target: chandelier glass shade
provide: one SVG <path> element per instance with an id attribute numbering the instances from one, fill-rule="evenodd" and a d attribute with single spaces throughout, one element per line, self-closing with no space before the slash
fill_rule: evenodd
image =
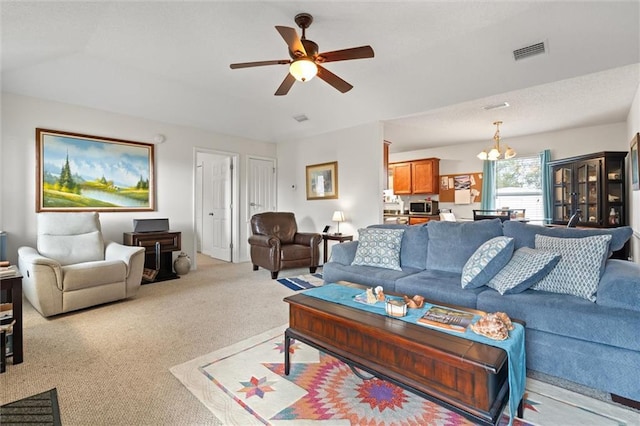
<path id="1" fill-rule="evenodd" d="M 478 159 L 485 160 L 495 161 L 501 158 L 508 159 L 512 158 L 516 156 L 516 152 L 511 148 L 507 145 L 505 145 L 506 148 L 503 152 L 500 145 L 500 131 L 499 127 L 502 123 L 502 121 L 497 121 L 493 123 L 496 127 L 496 131 L 493 137 L 494 143 L 493 147 L 489 150 L 484 150 L 477 155 Z"/>
<path id="2" fill-rule="evenodd" d="M 317 65 L 312 60 L 307 57 L 305 57 L 298 59 L 294 60 L 290 65 L 289 73 L 298 81 L 305 82 L 310 80 L 315 77 L 318 71 Z"/>

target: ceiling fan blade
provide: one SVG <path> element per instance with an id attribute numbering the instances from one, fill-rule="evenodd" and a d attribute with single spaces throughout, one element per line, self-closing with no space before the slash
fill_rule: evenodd
<path id="1" fill-rule="evenodd" d="M 301 56 L 306 56 L 307 54 L 305 49 L 295 29 L 290 27 L 276 26 L 276 29 L 280 34 L 287 44 L 290 51 L 295 53 L 297 51 L 301 52 Z"/>
<path id="2" fill-rule="evenodd" d="M 363 46 L 352 48 L 328 52 L 320 53 L 317 59 L 320 62 L 330 62 L 347 60 L 358 59 L 370 58 L 374 57 L 374 52 L 371 46 Z"/>
<path id="3" fill-rule="evenodd" d="M 352 89 L 353 86 L 336 75 L 329 71 L 325 68 L 317 64 L 318 70 L 317 76 L 341 92 L 344 93 Z"/>
<path id="4" fill-rule="evenodd" d="M 271 60 L 269 61 L 260 61 L 254 62 L 238 63 L 230 64 L 230 69 L 235 69 L 253 67 L 269 65 L 290 64 L 291 60 Z"/>
<path id="5" fill-rule="evenodd" d="M 287 73 L 287 75 L 275 93 L 276 96 L 282 96 L 287 94 L 295 82 L 297 80 L 289 73 Z"/>

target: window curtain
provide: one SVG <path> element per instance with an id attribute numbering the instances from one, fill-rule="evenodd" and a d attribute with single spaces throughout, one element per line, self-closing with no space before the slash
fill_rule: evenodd
<path id="1" fill-rule="evenodd" d="M 541 183 L 543 203 L 544 221 L 545 225 L 551 223 L 553 214 L 552 193 L 552 181 L 548 164 L 550 160 L 550 149 L 546 149 L 539 153 L 541 169 Z"/>
<path id="2" fill-rule="evenodd" d="M 484 160 L 483 163 L 483 178 L 482 187 L 481 204 L 480 208 L 483 210 L 495 210 L 496 184 L 496 161 Z"/>

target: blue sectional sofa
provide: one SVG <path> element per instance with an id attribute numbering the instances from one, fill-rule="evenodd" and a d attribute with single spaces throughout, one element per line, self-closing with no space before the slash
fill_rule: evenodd
<path id="1" fill-rule="evenodd" d="M 411 296 L 418 294 L 430 299 L 489 312 L 504 311 L 511 317 L 526 320 L 526 346 L 527 368 L 640 402 L 640 383 L 637 378 L 640 370 L 640 265 L 627 261 L 610 259 L 611 252 L 621 249 L 633 232 L 629 227 L 601 229 L 552 228 L 509 221 L 503 223 L 495 219 L 472 222 L 431 222 L 419 225 L 374 225 L 360 231 L 359 241 L 347 242 L 333 247 L 330 261 L 323 266 L 324 282 L 349 281 L 369 286 L 381 286 L 386 290 Z M 525 287 L 503 294 L 491 287 L 501 271 L 507 271 L 516 260 L 516 253 L 543 252 L 553 253 L 555 261 L 546 265 Z M 384 231 L 394 238 L 401 235 L 395 247 L 389 242 L 390 251 L 399 249 L 397 265 L 378 264 L 381 260 L 372 254 L 363 256 L 358 250 L 359 244 L 364 247 L 363 232 L 371 229 Z M 490 241 L 507 242 L 510 248 L 502 250 L 501 264 L 482 264 L 485 272 L 490 270 L 488 283 L 463 288 L 462 281 L 469 273 L 473 259 L 490 252 Z M 564 277 L 579 287 L 590 280 L 582 277 L 582 273 L 590 273 L 597 287 L 589 295 L 577 295 L 561 290 L 545 291 L 543 282 L 546 276 Z M 550 241 L 564 248 L 558 254 L 543 245 Z M 604 256 L 591 255 L 604 247 Z M 594 242 L 598 246 L 593 248 L 586 242 Z"/>

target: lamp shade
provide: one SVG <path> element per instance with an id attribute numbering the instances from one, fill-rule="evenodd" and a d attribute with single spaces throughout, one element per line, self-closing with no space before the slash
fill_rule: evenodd
<path id="1" fill-rule="evenodd" d="M 342 211 L 334 211 L 332 219 L 332 221 L 339 222 L 345 221 L 344 212 Z"/>
<path id="2" fill-rule="evenodd" d="M 291 63 L 289 71 L 294 78 L 299 81 L 303 82 L 311 80 L 317 73 L 318 69 L 315 63 L 311 60 L 307 58 L 303 58 L 295 60 Z"/>

